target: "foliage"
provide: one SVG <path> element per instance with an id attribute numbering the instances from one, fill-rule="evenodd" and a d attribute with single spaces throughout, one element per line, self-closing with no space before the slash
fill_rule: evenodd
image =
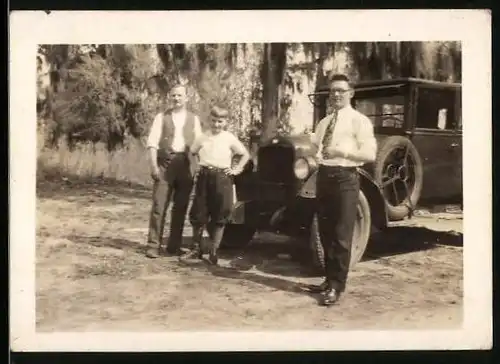
<path id="1" fill-rule="evenodd" d="M 71 148 L 80 142 L 103 142 L 110 151 L 122 146 L 128 137 L 139 139 L 144 138 L 156 113 L 167 107 L 166 92 L 173 83 L 181 82 L 189 85 L 190 107 L 199 113 L 204 124 L 211 104 L 219 101 L 227 106 L 233 116 L 229 128 L 244 140 L 257 132 L 286 134 L 291 131 L 290 109 L 293 94 L 302 93 L 302 75 L 318 85 L 327 81 L 325 66 L 341 52 L 347 54 L 351 67 L 347 69 L 355 79 L 391 78 L 405 76 L 421 77 L 450 82 L 460 81 L 461 63 L 460 42 L 338 42 L 332 43 L 209 44 L 106 45 L 102 44 L 78 45 L 39 45 L 38 50 L 38 79 L 37 108 L 39 116 L 39 125 L 55 147 L 63 135 Z M 304 54 L 303 60 L 297 63 L 291 61 L 290 54 Z"/>
<path id="2" fill-rule="evenodd" d="M 249 131 L 260 125 L 260 116 L 256 117 L 257 111 L 260 107 L 260 90 L 261 86 L 256 67 L 260 62 L 254 58 L 259 57 L 258 51 L 251 57 L 246 46 L 240 45 L 243 55 L 248 57 L 245 61 L 247 67 L 238 67 L 238 44 L 187 44 L 183 45 L 158 45 L 158 50 L 163 66 L 163 91 L 167 91 L 172 84 L 179 82 L 187 85 L 189 98 L 188 107 L 200 115 L 204 128 L 208 127 L 208 116 L 211 106 L 219 103 L 230 110 L 231 119 L 228 129 L 247 142 Z"/>
<path id="3" fill-rule="evenodd" d="M 70 141 L 75 140 L 85 140 L 95 142 L 104 141 L 109 142 L 115 134 L 123 134 L 124 128 L 120 101 L 126 97 L 124 90 L 120 82 L 118 71 L 107 62 L 99 56 L 90 57 L 85 55 L 77 67 L 69 71 L 69 85 L 67 90 L 58 94 L 57 105 L 58 116 L 64 119 L 63 130 L 68 136 Z"/>
<path id="4" fill-rule="evenodd" d="M 143 137 L 155 114 L 161 107 L 161 100 L 149 95 L 146 86 L 146 81 L 153 75 L 148 69 L 149 60 L 147 49 L 140 47 L 128 47 L 121 45 L 113 45 L 107 49 L 78 55 L 73 59 L 73 63 L 67 66 L 64 89 L 60 89 L 54 94 L 53 105 L 55 122 L 49 125 L 52 129 L 51 133 L 57 136 L 51 140 L 57 142 L 58 137 L 65 135 L 71 148 L 79 141 L 104 142 L 110 151 L 123 144 L 124 139 L 128 135 L 138 138 Z"/>
<path id="5" fill-rule="evenodd" d="M 415 77 L 441 81 L 461 81 L 461 55 L 460 42 L 430 42 L 353 42 L 348 45 L 348 49 L 357 72 L 357 78 L 364 79 L 372 79 L 404 77 Z"/>

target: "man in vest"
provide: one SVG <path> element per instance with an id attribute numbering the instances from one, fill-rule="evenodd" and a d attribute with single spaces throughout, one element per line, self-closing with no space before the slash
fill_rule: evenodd
<path id="1" fill-rule="evenodd" d="M 175 85 L 170 91 L 173 106 L 165 112 L 157 114 L 153 122 L 148 138 L 147 145 L 150 159 L 151 175 L 154 181 L 152 204 L 149 225 L 147 257 L 156 258 L 165 252 L 169 255 L 181 255 L 182 236 L 186 214 L 192 189 L 194 172 L 196 168 L 195 161 L 189 153 L 190 146 L 202 133 L 201 125 L 198 117 L 186 109 L 187 99 L 186 88 L 181 85 Z M 169 239 L 165 250 L 161 243 L 163 234 L 166 212 L 171 200 L 173 201 Z"/>
<path id="2" fill-rule="evenodd" d="M 327 305 L 335 304 L 345 289 L 349 268 L 354 227 L 357 214 L 357 205 L 359 197 L 360 184 L 357 167 L 375 160 L 377 147 L 373 126 L 369 118 L 351 107 L 351 100 L 354 94 L 351 84 L 347 76 L 341 74 L 333 76 L 330 90 L 333 109 L 331 114 L 320 120 L 312 139 L 318 148 L 318 154 L 319 166 L 316 191 L 318 222 L 321 242 L 325 253 L 325 278 L 323 283 L 318 286 L 311 287 L 311 291 L 323 293 L 322 304 Z"/>

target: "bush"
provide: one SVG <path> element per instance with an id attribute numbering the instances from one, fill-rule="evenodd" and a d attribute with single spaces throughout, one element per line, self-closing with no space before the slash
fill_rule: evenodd
<path id="1" fill-rule="evenodd" d="M 161 100 L 148 94 L 146 86 L 147 80 L 154 75 L 148 64 L 147 49 L 140 46 L 129 47 L 116 45 L 111 48 L 113 52 L 105 58 L 98 54 L 92 54 L 80 55 L 71 66 L 68 71 L 65 90 L 57 92 L 54 96 L 55 122 L 50 127 L 52 134 L 56 134 L 56 140 L 61 136 L 66 136 L 70 148 L 74 147 L 77 142 L 104 142 L 109 152 L 122 145 L 127 135 L 137 138 L 143 137 L 146 133 L 150 124 L 162 105 Z"/>

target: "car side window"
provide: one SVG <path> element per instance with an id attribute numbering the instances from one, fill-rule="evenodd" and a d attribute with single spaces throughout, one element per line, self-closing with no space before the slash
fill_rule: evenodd
<path id="1" fill-rule="evenodd" d="M 456 114 L 456 91 L 451 89 L 445 89 L 427 88 L 423 87 L 418 89 L 417 110 L 416 127 L 419 128 L 441 130 L 456 130 L 458 126 L 459 121 Z"/>
<path id="2" fill-rule="evenodd" d="M 370 119 L 375 127 L 403 128 L 405 116 L 405 100 L 403 95 L 396 93 L 391 93 L 386 91 L 382 94 L 362 94 L 355 98 L 355 103 L 354 107 Z"/>

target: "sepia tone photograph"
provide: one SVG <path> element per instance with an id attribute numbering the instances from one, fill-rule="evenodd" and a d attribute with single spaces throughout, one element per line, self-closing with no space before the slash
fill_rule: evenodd
<path id="1" fill-rule="evenodd" d="M 37 246 L 37 330 L 127 330 L 244 329 L 379 328 L 457 327 L 462 321 L 462 204 L 461 55 L 460 42 L 356 42 L 352 43 L 178 44 L 131 45 L 40 45 L 38 51 L 38 75 Z M 160 147 L 149 143 L 155 116 L 183 107 L 199 119 L 202 132 L 212 135 L 212 104 L 226 107 L 225 129 L 237 138 L 252 157 L 233 178 L 235 194 L 219 247 L 220 263 L 184 265 L 181 257 L 196 244 L 187 202 L 177 213 L 176 202 L 191 201 L 192 180 L 180 180 L 172 172 L 171 203 L 163 199 L 152 227 L 150 216 L 153 203 L 159 204 L 148 148 Z M 360 190 L 350 254 L 349 284 L 340 302 L 342 313 L 314 309 L 317 298 L 302 287 L 320 280 L 326 259 L 315 212 L 317 174 L 322 165 L 317 161 L 314 143 L 308 132 L 333 111 L 331 86 L 354 89 L 348 105 L 370 119 L 377 147 L 375 158 L 359 166 Z M 339 74 L 347 76 L 350 82 L 329 80 Z M 224 168 L 218 164 L 205 163 L 207 167 Z M 206 245 L 215 243 L 206 235 Z M 165 251 L 156 252 L 164 243 Z M 386 320 L 379 317 L 389 311 Z"/>
<path id="2" fill-rule="evenodd" d="M 464 136 L 462 124 L 464 46 L 461 40 L 417 40 L 265 42 L 110 42 L 103 38 L 103 43 L 36 42 L 36 138 L 34 276 L 34 322 L 36 334 L 109 332 L 113 333 L 282 332 L 302 330 L 339 331 L 395 330 L 460 330 L 464 324 Z"/>

